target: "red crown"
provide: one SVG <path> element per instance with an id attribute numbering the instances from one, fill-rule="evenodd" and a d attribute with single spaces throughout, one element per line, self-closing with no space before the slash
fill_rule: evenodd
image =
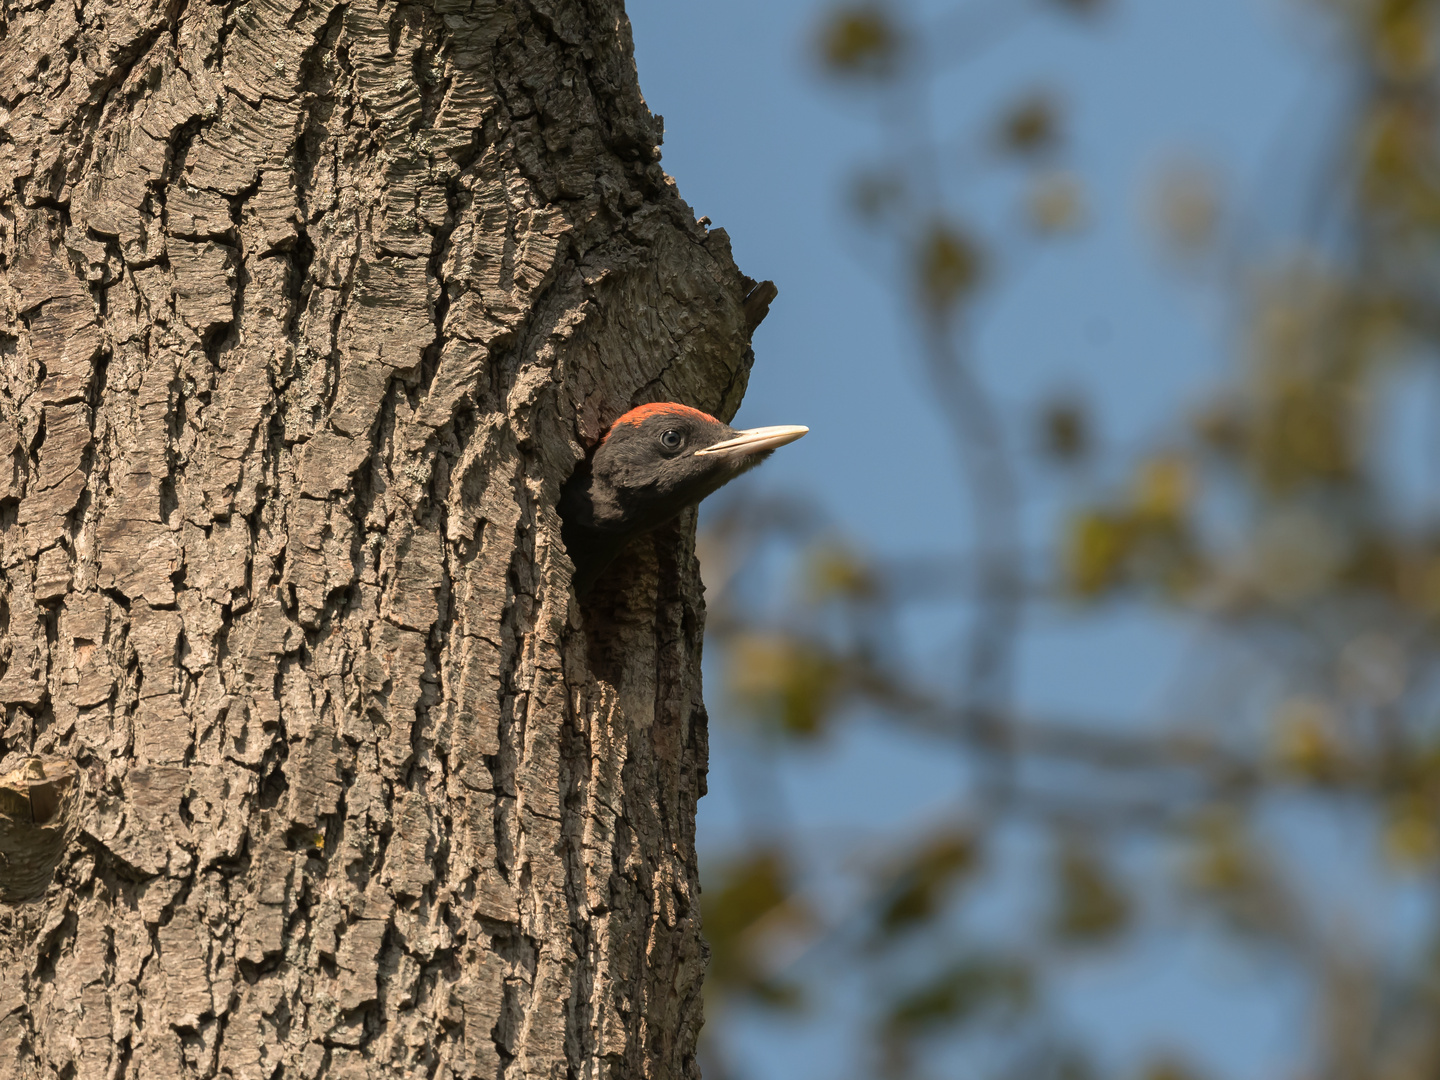
<path id="1" fill-rule="evenodd" d="M 660 402 L 642 405 L 631 409 L 616 420 L 607 431 L 605 437 L 621 425 L 638 426 L 651 416 L 664 414 L 679 415 L 713 424 L 720 423 L 715 418 L 699 410 L 677 403 Z"/>

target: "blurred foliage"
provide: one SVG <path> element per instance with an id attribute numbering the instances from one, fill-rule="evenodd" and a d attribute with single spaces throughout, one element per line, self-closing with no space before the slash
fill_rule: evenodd
<path id="1" fill-rule="evenodd" d="M 1173 161 L 1166 165 L 1155 178 L 1151 209 L 1156 231 L 1171 254 L 1182 258 L 1195 256 L 1204 252 L 1213 240 L 1221 217 L 1222 203 L 1218 180 L 1203 164 L 1192 161 Z"/>
<path id="2" fill-rule="evenodd" d="M 888 824 L 823 842 L 767 811 L 757 846 L 707 878 L 704 919 L 712 950 L 710 1022 L 725 1033 L 727 1004 L 788 1008 L 846 986 L 862 1004 L 869 1050 L 853 1074 L 922 1077 L 1185 1080 L 1216 1075 L 1209 1061 L 1163 1052 L 1117 1065 L 1055 1005 L 1074 963 L 1125 965 L 1142 943 L 1173 940 L 1181 923 L 1211 944 L 1307 987 L 1314 1020 L 1294 1031 L 1293 1075 L 1336 1080 L 1420 1080 L 1440 1075 L 1440 500 L 1425 504 L 1389 450 L 1397 400 L 1431 392 L 1440 364 L 1440 0 L 1296 0 L 1290 7 L 1332 32 L 1331 75 L 1348 97 L 1324 113 L 1328 149 L 1296 188 L 1241 191 L 1207 160 L 1179 155 L 1139 182 L 1162 265 L 1223 298 L 1234 319 L 1226 383 L 1176 416 L 1159 416 L 1143 445 L 1107 445 L 1087 385 L 1038 401 L 1029 417 L 998 407 L 973 368 L 974 329 L 1024 250 L 1070 237 L 1095 221 L 1060 88 L 1010 87 L 996 113 L 957 138 L 935 78 L 955 66 L 940 44 L 960 40 L 966 61 L 1000 29 L 1064 15 L 1088 15 L 1098 43 L 1126 11 L 1098 0 L 958 0 L 952 11 L 892 0 L 833 8 L 819 23 L 816 54 L 832 80 L 875 100 L 879 149 L 848 181 L 848 205 L 912 322 L 927 392 L 959 451 L 976 534 L 931 557 L 876 556 L 838 535 L 799 500 L 735 503 L 703 536 L 712 599 L 708 625 L 734 714 L 747 718 L 759 753 L 820 753 L 842 725 L 865 725 L 957 765 L 957 797 L 949 820 Z M 1097 627 L 1117 609 L 1194 629 L 1176 689 L 1147 725 L 1021 711 L 1014 698 L 1016 653 L 1028 625 L 1052 614 Z M 1279 244 L 1257 243 L 1243 211 L 1248 200 L 1312 208 Z M 1018 233 L 964 207 L 981 174 L 989 192 L 1004 184 L 1025 228 Z M 1025 511 L 1054 504 L 1057 480 L 1066 500 L 1051 534 L 1036 538 Z M 930 631 L 937 609 L 967 626 L 959 643 Z M 817 871 L 819 851 L 839 848 L 845 871 Z M 1343 822 L 1340 858 L 1315 838 Z M 1386 914 L 1408 896 L 1403 927 Z M 777 587 L 777 562 L 795 571 Z"/>
<path id="3" fill-rule="evenodd" d="M 899 33 L 884 7 L 877 5 L 837 9 L 822 26 L 819 44 L 820 56 L 827 69 L 839 76 L 887 77 L 895 71 L 900 50 Z"/>
<path id="4" fill-rule="evenodd" d="M 1055 905 L 1052 920 L 1052 932 L 1062 940 L 1078 944 L 1097 944 L 1113 938 L 1124 930 L 1130 918 L 1131 906 L 1127 894 L 1108 868 L 1100 851 L 1089 840 L 1068 836 L 1057 846 L 1054 887 Z"/>
<path id="5" fill-rule="evenodd" d="M 1065 543 L 1064 562 L 1068 587 L 1078 598 L 1095 599 L 1128 584 L 1149 584 L 1174 597 L 1182 594 L 1202 581 L 1203 568 L 1190 513 L 1194 492 L 1194 472 L 1185 457 L 1163 452 L 1141 463 L 1130 493 L 1103 506 L 1083 508 L 1072 517 Z"/>
<path id="6" fill-rule="evenodd" d="M 1161 1057 L 1154 1060 L 1147 1065 L 1143 1074 L 1145 1080 L 1201 1080 L 1198 1074 L 1185 1062 L 1175 1057 Z"/>
<path id="7" fill-rule="evenodd" d="M 1069 173 L 1057 172 L 1037 178 L 1030 189 L 1026 209 L 1029 220 L 1035 230 L 1042 234 L 1058 234 L 1078 229 L 1084 222 L 1084 192 L 1079 180 Z"/>
<path id="8" fill-rule="evenodd" d="M 1041 450 L 1048 457 L 1059 463 L 1074 463 L 1084 459 L 1091 447 L 1090 423 L 1082 404 L 1075 400 L 1062 399 L 1049 402 L 1043 406 L 1040 418 Z"/>
<path id="9" fill-rule="evenodd" d="M 1044 93 L 1032 93 L 1019 101 L 1004 114 L 998 129 L 998 141 L 1003 150 L 1027 156 L 1056 148 L 1062 135 L 1058 106 L 1051 95 Z"/>
<path id="10" fill-rule="evenodd" d="M 730 687 L 749 710 L 774 726 L 796 735 L 815 735 L 840 691 L 840 682 L 843 672 L 838 662 L 822 651 L 803 642 L 781 637 L 756 635 L 737 638 L 733 643 L 735 676 Z"/>
<path id="11" fill-rule="evenodd" d="M 968 832 L 948 832 L 935 837 L 911 855 L 894 874 L 879 906 L 875 932 L 878 939 L 888 938 L 919 925 L 926 925 L 941 913 L 952 890 L 978 868 L 979 856 L 976 838 Z"/>
<path id="12" fill-rule="evenodd" d="M 808 597 L 811 603 L 820 604 L 830 600 L 861 602 L 876 597 L 880 587 L 868 562 L 856 552 L 832 542 L 813 548 L 807 559 Z"/>
<path id="13" fill-rule="evenodd" d="M 785 942 L 803 941 L 815 920 L 806 905 L 793 894 L 793 874 L 783 851 L 761 849 L 722 869 L 719 884 L 707 898 L 706 937 L 711 949 L 709 974 L 730 992 L 744 994 L 771 1007 L 792 1008 L 801 1002 L 801 987 L 777 976 L 775 956 Z"/>
<path id="14" fill-rule="evenodd" d="M 983 259 L 979 248 L 973 239 L 952 224 L 936 221 L 925 231 L 917 247 L 915 258 L 917 290 L 932 313 L 948 313 L 980 283 Z"/>
<path id="15" fill-rule="evenodd" d="M 1220 802 L 1199 811 L 1187 824 L 1185 839 L 1190 847 L 1181 883 L 1196 900 L 1203 902 L 1233 930 L 1259 939 L 1274 938 L 1282 941 L 1305 934 L 1303 923 L 1277 867 L 1253 834 L 1252 822 L 1245 817 L 1240 806 Z"/>
<path id="16" fill-rule="evenodd" d="M 893 1044 L 936 1029 L 964 1025 L 986 1011 L 1014 1012 L 1029 1004 L 1032 988 L 1029 971 L 1023 963 L 1003 957 L 976 957 L 957 962 L 916 986 L 907 989 L 897 997 L 883 1019 L 884 1038 Z"/>

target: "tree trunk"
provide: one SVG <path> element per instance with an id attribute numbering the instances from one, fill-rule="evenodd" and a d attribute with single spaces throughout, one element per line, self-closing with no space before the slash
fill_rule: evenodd
<path id="1" fill-rule="evenodd" d="M 704 950 L 699 934 L 693 822 L 707 755 L 699 672 L 702 613 L 689 518 L 633 546 L 583 608 L 574 599 L 555 506 L 561 484 L 608 422 L 633 403 L 676 399 L 730 418 L 747 381 L 750 335 L 770 294 L 737 272 L 724 234 L 699 225 L 657 163 L 660 126 L 640 98 L 621 0 L 246 0 L 0 0 L 0 320 L 0 706 L 0 1076 L 22 1078 L 694 1077 Z"/>

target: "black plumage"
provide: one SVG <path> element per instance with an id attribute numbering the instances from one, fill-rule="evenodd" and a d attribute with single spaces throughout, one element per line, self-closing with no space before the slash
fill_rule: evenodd
<path id="1" fill-rule="evenodd" d="M 633 408 L 614 422 L 589 458 L 580 464 L 563 489 L 560 502 L 564 543 L 576 567 L 573 586 L 582 597 L 630 540 L 666 522 L 764 459 L 777 447 L 803 436 L 807 427 L 773 427 L 739 431 L 703 412 L 677 403 L 656 403 Z"/>

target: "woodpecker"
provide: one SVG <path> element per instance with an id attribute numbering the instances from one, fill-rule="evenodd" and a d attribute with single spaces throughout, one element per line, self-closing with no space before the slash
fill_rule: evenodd
<path id="1" fill-rule="evenodd" d="M 590 457 L 581 463 L 563 488 L 559 508 L 563 523 L 562 536 L 575 567 L 574 587 L 582 597 L 629 540 L 663 524 L 769 456 L 774 449 L 804 436 L 809 429 L 802 426 L 777 426 L 737 430 L 699 410 L 676 403 L 654 403 L 633 408 L 613 422 Z"/>

